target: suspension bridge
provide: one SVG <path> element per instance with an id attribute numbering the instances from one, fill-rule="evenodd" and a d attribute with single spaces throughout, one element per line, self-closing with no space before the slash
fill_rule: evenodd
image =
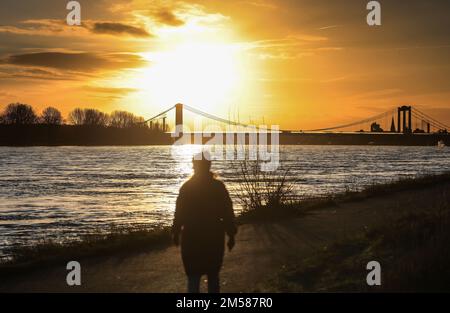
<path id="1" fill-rule="evenodd" d="M 450 127 L 427 114 L 415 107 L 409 106 L 401 106 L 367 118 L 343 124 L 322 128 L 303 130 L 297 130 L 281 129 L 277 131 L 285 134 L 326 132 L 328 133 L 336 132 L 359 133 L 365 132 L 369 133 L 404 134 L 426 134 L 447 133 Z M 144 121 L 151 129 L 159 129 L 165 132 L 174 131 L 175 127 L 179 127 L 179 129 L 192 129 L 192 127 L 184 127 L 188 124 L 193 125 L 192 121 L 187 123 L 185 117 L 186 113 L 192 114 L 194 119 L 200 118 L 202 127 L 209 128 L 213 125 L 217 129 L 221 129 L 225 132 L 232 132 L 239 131 L 248 132 L 260 130 L 261 128 L 269 130 L 267 126 L 262 126 L 250 123 L 244 123 L 221 117 L 202 111 L 194 107 L 179 103 Z M 174 112 L 174 118 L 172 123 L 169 123 L 169 113 Z M 194 131 L 201 132 L 203 129 L 194 129 Z"/>

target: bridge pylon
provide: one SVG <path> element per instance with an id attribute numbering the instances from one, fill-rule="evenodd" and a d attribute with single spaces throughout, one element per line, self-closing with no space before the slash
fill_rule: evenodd
<path id="1" fill-rule="evenodd" d="M 400 106 L 402 107 L 398 107 L 397 116 L 397 122 L 398 120 L 397 127 L 397 132 L 399 133 L 403 131 L 403 133 L 408 133 L 412 132 L 412 128 L 411 113 L 412 107 L 410 106 Z M 401 114 L 403 118 L 402 120 L 401 118 Z M 407 119 L 407 115 L 408 113 L 408 117 Z M 401 122 L 403 119 L 403 123 Z"/>
<path id="2" fill-rule="evenodd" d="M 177 129 L 182 129 L 183 125 L 183 104 L 181 103 L 177 103 L 175 106 L 175 127 L 179 128 Z"/>

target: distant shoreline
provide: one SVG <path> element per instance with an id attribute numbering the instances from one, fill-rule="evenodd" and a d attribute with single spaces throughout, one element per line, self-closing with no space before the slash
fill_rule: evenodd
<path id="1" fill-rule="evenodd" d="M 148 145 L 172 145 L 177 138 L 172 137 L 170 133 L 165 133 L 147 128 L 121 128 L 94 126 L 54 125 L 38 125 L 0 125 L 0 146 L 24 147 L 31 146 L 125 146 Z M 279 136 L 279 145 L 354 145 L 395 146 L 437 146 L 439 141 L 443 142 L 446 146 L 450 146 L 450 134 L 444 133 L 417 134 L 389 133 L 368 133 L 364 132 L 358 133 L 301 133 L 281 132 Z M 203 144 L 207 144 L 215 135 L 209 136 L 203 135 Z M 245 139 L 246 145 L 250 142 L 248 132 Z M 225 144 L 226 135 L 221 133 L 216 135 L 222 135 Z M 191 134 L 191 143 L 194 143 L 194 134 Z M 270 135 L 267 135 L 267 143 L 270 144 Z M 235 133 L 235 142 L 237 137 Z"/>

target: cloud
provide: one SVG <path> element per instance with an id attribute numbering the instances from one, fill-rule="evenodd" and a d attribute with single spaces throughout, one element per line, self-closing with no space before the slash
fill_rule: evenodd
<path id="1" fill-rule="evenodd" d="M 53 81 L 70 80 L 74 80 L 79 76 L 75 75 L 70 75 L 66 73 L 62 73 L 58 71 L 46 69 L 36 68 L 32 68 L 22 67 L 10 65 L 0 65 L 0 79 L 23 79 L 42 80 Z"/>
<path id="2" fill-rule="evenodd" d="M 130 88 L 123 88 L 105 87 L 89 86 L 85 86 L 84 88 L 85 90 L 97 93 L 107 94 L 114 95 L 125 95 L 129 93 L 136 92 L 137 90 L 138 89 Z"/>
<path id="3" fill-rule="evenodd" d="M 283 38 L 262 40 L 251 42 L 244 44 L 244 49 L 251 51 L 250 53 L 261 59 L 276 59 L 287 60 L 303 58 L 304 57 L 316 55 L 317 53 L 341 51 L 344 47 L 334 46 L 329 46 L 329 38 L 322 36 L 311 35 L 305 34 L 293 34 L 295 35 L 290 35 Z"/>
<path id="4" fill-rule="evenodd" d="M 93 21 L 89 20 L 83 21 L 82 26 L 70 26 L 66 24 L 64 20 L 50 19 L 35 19 L 31 20 L 26 20 L 22 21 L 16 26 L 5 25 L 0 27 L 0 33 L 8 33 L 20 35 L 54 36 L 84 36 L 89 35 L 89 33 L 114 35 L 117 36 L 128 36 L 140 38 L 148 38 L 153 36 L 144 28 L 124 23 L 114 22 Z"/>
<path id="5" fill-rule="evenodd" d="M 177 17 L 173 12 L 167 9 L 161 9 L 151 14 L 153 15 L 153 16 L 159 23 L 171 26 L 180 26 L 184 25 L 185 22 Z"/>
<path id="6" fill-rule="evenodd" d="M 177 27 L 185 24 L 185 14 L 191 6 L 187 1 L 157 0 L 147 1 L 149 0 L 130 0 L 128 3 L 116 6 L 111 10 L 116 11 L 126 12 L 125 17 L 135 21 L 142 21 L 147 25 L 149 24 L 158 27 L 162 25 Z"/>
<path id="7" fill-rule="evenodd" d="M 318 30 L 324 30 L 333 29 L 341 27 L 341 25 L 328 25 L 330 26 L 326 26 L 318 28 Z"/>
<path id="8" fill-rule="evenodd" d="M 257 0 L 253 1 L 242 1 L 243 4 L 245 4 L 253 6 L 260 8 L 269 9 L 277 9 L 278 7 L 278 6 L 272 3 L 271 3 L 264 1 L 258 0 L 260 1 Z"/>
<path id="9" fill-rule="evenodd" d="M 328 38 L 323 36 L 319 36 L 303 34 L 298 34 L 294 35 L 290 35 L 282 38 L 272 39 L 268 39 L 256 41 L 249 43 L 249 46 L 256 48 L 271 48 L 286 47 L 290 47 L 305 46 L 305 44 L 324 42 L 328 41 Z"/>
<path id="10" fill-rule="evenodd" d="M 0 26 L 0 33 L 7 33 L 21 35 L 36 35 L 43 36 L 66 35 L 71 35 L 67 33 L 75 29 L 75 28 L 70 27 L 61 20 L 49 19 L 41 19 L 39 20 L 25 20 L 20 22 L 17 26 L 7 25 Z M 78 27 L 77 30 L 81 30 Z"/>
<path id="11" fill-rule="evenodd" d="M 50 68 L 61 70 L 84 72 L 89 73 L 98 70 L 117 70 L 129 68 L 134 68 L 143 66 L 147 63 L 140 57 L 133 54 L 106 54 L 106 55 L 95 53 L 76 53 L 54 52 L 40 52 L 34 53 L 12 55 L 2 60 L 0 63 L 21 66 L 32 66 Z"/>
<path id="12" fill-rule="evenodd" d="M 100 34 L 119 35 L 126 35 L 136 37 L 140 37 L 144 38 L 153 36 L 143 28 L 125 24 L 124 23 L 106 22 L 94 22 L 90 29 L 94 33 Z"/>
<path id="13" fill-rule="evenodd" d="M 91 98 L 97 98 L 111 100 L 117 100 L 122 98 L 130 93 L 136 92 L 137 90 L 138 89 L 130 88 L 125 88 L 109 87 L 87 86 L 83 86 L 82 90 L 87 92 Z"/>
<path id="14" fill-rule="evenodd" d="M 131 14 L 137 21 L 141 21 L 146 25 L 151 25 L 157 29 L 163 26 L 167 26 L 178 27 L 187 24 L 191 25 L 212 26 L 212 25 L 217 26 L 221 23 L 230 19 L 230 18 L 214 10 L 214 13 L 210 13 L 204 5 L 196 3 L 192 3 L 187 1 L 180 1 L 168 4 L 168 1 L 163 1 L 165 2 L 154 0 L 150 6 L 147 1 L 146 1 L 134 6 Z"/>

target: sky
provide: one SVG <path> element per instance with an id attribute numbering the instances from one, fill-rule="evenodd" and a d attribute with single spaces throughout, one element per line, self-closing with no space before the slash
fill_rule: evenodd
<path id="1" fill-rule="evenodd" d="M 366 21 L 368 0 L 196 0 L 191 1 L 141 0 L 80 0 L 82 25 L 67 26 L 67 0 L 1 0 L 0 5 L 0 109 L 13 102 L 29 103 L 39 112 L 47 106 L 54 106 L 66 114 L 76 107 L 95 108 L 103 111 L 126 110 L 148 118 L 179 102 L 222 117 L 278 125 L 283 129 L 305 129 L 326 127 L 372 116 L 404 104 L 413 105 L 446 124 L 450 124 L 450 17 L 450 2 L 446 0 L 381 0 L 382 25 L 370 27 Z"/>

